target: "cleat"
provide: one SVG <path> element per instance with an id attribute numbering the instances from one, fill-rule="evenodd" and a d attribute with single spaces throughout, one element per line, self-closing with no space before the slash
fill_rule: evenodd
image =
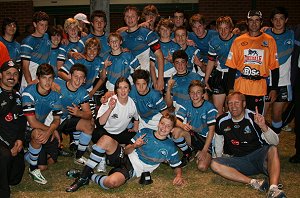
<path id="1" fill-rule="evenodd" d="M 75 141 L 74 141 L 70 143 L 69 146 L 70 151 L 75 152 L 77 151 L 78 145 L 76 145 Z"/>
<path id="2" fill-rule="evenodd" d="M 81 171 L 78 169 L 71 169 L 66 172 L 66 176 L 70 178 L 76 178 L 80 177 L 80 175 Z"/>
<path id="3" fill-rule="evenodd" d="M 106 172 L 106 164 L 105 157 L 101 157 L 101 161 L 99 163 L 96 167 L 96 172 Z"/>
<path id="4" fill-rule="evenodd" d="M 44 184 L 43 185 L 47 183 L 47 181 L 42 174 L 41 175 L 40 169 L 36 169 L 32 171 L 29 170 L 29 174 L 33 180 L 34 181 L 40 184 Z"/>
<path id="5" fill-rule="evenodd" d="M 255 189 L 260 191 L 261 192 L 266 192 L 269 187 L 269 184 L 267 179 L 262 180 L 258 180 L 254 179 L 255 180 L 251 183 L 250 184 L 251 187 Z"/>
<path id="6" fill-rule="evenodd" d="M 76 179 L 74 183 L 70 186 L 66 188 L 66 192 L 74 192 L 76 191 L 81 187 L 89 184 L 89 179 L 87 178 L 80 178 Z"/>
<path id="7" fill-rule="evenodd" d="M 267 194 L 267 198 L 285 198 L 287 197 L 284 192 L 285 191 L 283 191 L 279 189 L 277 188 L 279 187 L 274 187 L 270 189 L 269 190 Z"/>
<path id="8" fill-rule="evenodd" d="M 86 158 L 82 156 L 83 157 L 77 158 L 75 158 L 74 161 L 75 164 L 82 165 L 84 166 L 86 164 L 87 160 Z"/>
<path id="9" fill-rule="evenodd" d="M 292 127 L 291 127 L 288 125 L 285 126 L 280 129 L 286 132 L 291 132 L 293 130 Z"/>

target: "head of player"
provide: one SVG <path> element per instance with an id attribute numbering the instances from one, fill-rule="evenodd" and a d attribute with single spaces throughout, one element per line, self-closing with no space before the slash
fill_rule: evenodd
<path id="1" fill-rule="evenodd" d="M 124 102 L 126 103 L 128 100 L 128 96 L 131 89 L 131 85 L 128 79 L 124 77 L 121 77 L 116 81 L 114 91 L 118 98 L 118 99 L 121 103 Z"/>
<path id="2" fill-rule="evenodd" d="M 0 87 L 3 89 L 10 91 L 12 91 L 14 86 L 18 83 L 19 73 L 19 69 L 18 65 L 11 60 L 8 61 L 3 63 L 1 67 L 0 68 Z"/>
<path id="3" fill-rule="evenodd" d="M 201 82 L 198 80 L 192 80 L 190 84 L 188 89 L 189 93 L 189 95 L 193 104 L 193 106 L 197 107 L 201 106 L 204 101 L 205 88 L 205 84 Z"/>
<path id="4" fill-rule="evenodd" d="M 85 46 L 84 54 L 86 58 L 86 60 L 91 61 L 93 61 L 99 54 L 101 49 L 99 40 L 95 37 L 91 37 L 93 38 L 90 38 L 86 41 Z"/>
<path id="5" fill-rule="evenodd" d="M 176 123 L 176 116 L 172 114 L 166 113 L 164 116 L 163 114 L 158 124 L 158 129 L 155 134 L 155 136 L 159 139 L 166 139 L 171 132 L 174 127 Z"/>
<path id="6" fill-rule="evenodd" d="M 233 36 L 232 31 L 234 26 L 233 25 L 232 19 L 228 16 L 221 16 L 216 20 L 216 24 L 217 30 L 221 39 L 224 40 L 228 40 Z"/>
<path id="7" fill-rule="evenodd" d="M 68 88 L 72 91 L 75 91 L 85 82 L 87 74 L 87 69 L 83 64 L 77 63 L 73 65 L 70 70 L 70 79 L 67 83 Z"/>
<path id="8" fill-rule="evenodd" d="M 229 111 L 233 119 L 238 120 L 239 120 L 244 117 L 245 113 L 246 103 L 246 99 L 244 95 L 242 93 L 238 92 L 233 92 L 227 96 L 227 103 Z"/>
<path id="9" fill-rule="evenodd" d="M 288 22 L 288 11 L 283 7 L 275 7 L 271 12 L 270 20 L 272 24 L 273 29 L 272 29 L 274 33 L 279 34 L 283 33 L 284 32 L 286 27 L 286 23 Z"/>
<path id="10" fill-rule="evenodd" d="M 204 16 L 200 14 L 195 14 L 189 19 L 189 23 L 191 27 L 193 32 L 200 38 L 203 38 L 206 34 L 206 21 Z"/>
<path id="11" fill-rule="evenodd" d="M 133 74 L 133 81 L 135 86 L 137 90 L 140 95 L 146 95 L 149 91 L 149 85 L 148 87 L 150 80 L 150 75 L 149 71 L 144 70 L 140 69 L 137 69 Z"/>
<path id="12" fill-rule="evenodd" d="M 248 27 L 249 35 L 255 37 L 253 36 L 257 36 L 261 34 L 261 32 L 260 30 L 263 22 L 262 13 L 260 11 L 256 10 L 250 10 L 247 15 L 247 23 Z"/>
<path id="13" fill-rule="evenodd" d="M 40 64 L 37 70 L 36 75 L 38 79 L 37 88 L 38 92 L 43 95 L 47 95 L 51 90 L 52 82 L 53 84 L 55 74 L 52 66 L 48 64 L 44 63 L 46 64 Z"/>
<path id="14" fill-rule="evenodd" d="M 49 17 L 45 12 L 39 11 L 37 12 L 35 12 L 33 16 L 33 25 L 35 29 L 34 36 L 41 37 L 45 34 L 48 28 L 48 25 Z"/>
<path id="15" fill-rule="evenodd" d="M 177 74 L 182 75 L 182 74 L 186 74 L 187 72 L 188 56 L 184 50 L 178 50 L 174 52 L 172 56 L 172 60 L 175 68 L 177 72 Z"/>

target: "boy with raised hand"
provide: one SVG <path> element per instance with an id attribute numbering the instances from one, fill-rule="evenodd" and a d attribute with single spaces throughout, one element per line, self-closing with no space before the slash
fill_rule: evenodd
<path id="1" fill-rule="evenodd" d="M 22 94 L 22 100 L 23 112 L 26 117 L 31 131 L 27 131 L 27 135 L 30 142 L 28 152 L 26 159 L 30 163 L 29 173 L 35 182 L 46 185 L 47 181 L 41 173 L 41 170 L 45 170 L 47 167 L 47 162 L 52 163 L 57 162 L 58 152 L 58 146 L 60 143 L 60 138 L 58 132 L 56 130 L 60 123 L 60 117 L 62 114 L 62 107 L 59 93 L 50 90 L 54 79 L 54 71 L 51 65 L 47 64 L 41 64 L 37 70 L 36 75 L 39 82 L 37 84 L 33 84 L 26 87 Z M 46 118 L 51 112 L 53 116 L 52 122 L 47 125 L 45 123 Z"/>

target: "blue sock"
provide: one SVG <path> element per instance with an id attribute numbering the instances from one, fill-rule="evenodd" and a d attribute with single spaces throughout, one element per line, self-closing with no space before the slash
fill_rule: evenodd
<path id="1" fill-rule="evenodd" d="M 73 136 L 75 144 L 78 145 L 79 145 L 79 141 L 81 133 L 84 133 L 80 131 L 75 131 L 74 133 L 73 131 Z"/>
<path id="2" fill-rule="evenodd" d="M 29 154 L 29 158 L 30 170 L 32 171 L 36 169 L 37 169 L 37 163 L 39 154 L 41 150 L 41 147 L 37 149 L 33 148 L 30 142 L 29 145 L 29 150 L 28 148 Z"/>
<path id="3" fill-rule="evenodd" d="M 184 152 L 184 151 L 188 150 L 189 147 L 188 146 L 184 138 L 185 137 L 181 137 L 176 139 L 172 138 L 174 143 L 175 143 L 178 148 L 180 148 L 180 150 Z"/>
<path id="4" fill-rule="evenodd" d="M 105 150 L 95 144 L 94 144 L 92 148 L 93 148 L 92 152 L 90 154 L 89 158 L 86 163 L 86 166 L 88 166 L 93 169 L 97 166 L 98 162 L 99 164 L 101 160 L 103 160 L 104 155 L 105 157 Z"/>
<path id="5" fill-rule="evenodd" d="M 83 153 L 86 149 L 88 145 L 91 140 L 92 136 L 88 134 L 82 132 L 80 135 L 79 140 L 78 150 L 81 151 L 83 151 Z"/>
<path id="6" fill-rule="evenodd" d="M 275 128 L 281 128 L 282 125 L 282 121 L 278 122 L 276 122 L 272 121 L 272 126 Z"/>
<path id="7" fill-rule="evenodd" d="M 91 180 L 97 184 L 102 188 L 106 190 L 110 189 L 103 184 L 104 180 L 108 177 L 105 175 L 101 175 L 93 174 L 91 178 Z"/>

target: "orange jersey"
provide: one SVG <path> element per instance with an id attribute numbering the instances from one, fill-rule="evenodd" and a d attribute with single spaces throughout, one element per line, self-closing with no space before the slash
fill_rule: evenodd
<path id="1" fill-rule="evenodd" d="M 2 64 L 7 61 L 10 60 L 9 52 L 8 51 L 5 45 L 1 42 L 0 43 L 0 67 L 2 67 Z"/>
<path id="2" fill-rule="evenodd" d="M 245 77 L 238 77 L 235 81 L 234 86 L 234 90 L 242 93 L 247 95 L 258 96 L 263 96 L 267 94 L 267 86 L 266 79 L 269 75 L 271 70 L 279 68 L 279 65 L 277 57 L 277 49 L 275 40 L 269 34 L 262 33 L 260 36 L 254 37 L 249 36 L 249 34 L 244 34 L 235 39 L 231 47 L 226 64 L 230 68 L 236 69 Z M 252 77 L 265 77 L 259 80 L 252 80 L 246 78 L 248 77 Z"/>

